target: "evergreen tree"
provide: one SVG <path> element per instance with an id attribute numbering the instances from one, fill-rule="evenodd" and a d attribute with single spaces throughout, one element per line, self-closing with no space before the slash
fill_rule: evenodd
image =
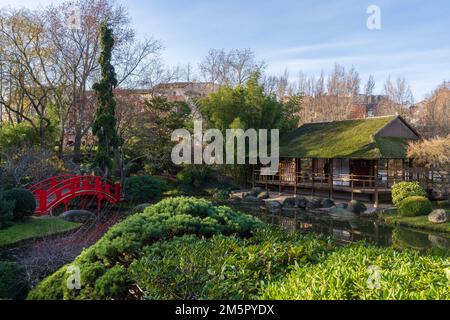
<path id="1" fill-rule="evenodd" d="M 98 167 L 102 171 L 105 178 L 108 177 L 110 171 L 113 165 L 113 159 L 115 153 L 121 145 L 122 141 L 117 132 L 116 127 L 116 122 L 115 112 L 116 102 L 114 98 L 113 90 L 117 85 L 116 73 L 111 63 L 112 51 L 114 45 L 113 30 L 104 22 L 101 26 L 101 53 L 99 61 L 100 65 L 102 78 L 100 82 L 94 84 L 93 88 L 97 95 L 97 106 L 95 118 L 93 125 L 93 134 L 96 135 L 98 144 L 94 165 Z"/>

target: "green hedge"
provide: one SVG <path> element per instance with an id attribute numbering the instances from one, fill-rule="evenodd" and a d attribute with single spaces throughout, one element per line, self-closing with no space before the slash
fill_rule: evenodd
<path id="1" fill-rule="evenodd" d="M 157 178 L 150 176 L 133 176 L 128 178 L 125 182 L 124 189 L 125 195 L 128 201 L 135 203 L 141 203 L 150 202 L 161 197 L 162 193 L 167 190 L 167 186 L 165 182 Z"/>
<path id="2" fill-rule="evenodd" d="M 4 198 L 8 201 L 14 201 L 13 220 L 16 221 L 22 221 L 33 215 L 35 211 L 36 207 L 36 201 L 32 193 L 25 189 L 12 189 L 4 192 Z"/>
<path id="3" fill-rule="evenodd" d="M 398 211 L 401 216 L 407 217 L 422 216 L 427 215 L 432 212 L 433 209 L 431 201 L 427 198 L 422 196 L 411 196 L 404 199 L 400 202 L 398 207 Z"/>
<path id="4" fill-rule="evenodd" d="M 434 300 L 450 298 L 450 290 L 445 271 L 448 266 L 448 259 L 434 256 L 423 256 L 415 251 L 408 251 L 400 252 L 390 248 L 384 248 L 369 246 L 365 244 L 357 244 L 349 247 L 345 247 L 338 250 L 322 262 L 317 264 L 306 267 L 299 266 L 283 280 L 272 283 L 262 289 L 261 299 L 271 299 L 333 300 L 337 299 L 354 300 L 392 300 L 425 299 Z"/>
<path id="5" fill-rule="evenodd" d="M 17 263 L 0 261 L 0 300 L 3 299 L 13 300 L 16 299 L 23 299 L 26 295 L 28 287 L 25 270 L 20 266 Z"/>
<path id="6" fill-rule="evenodd" d="M 141 258 L 147 247 L 160 240 L 166 240 L 178 236 L 190 234 L 200 237 L 210 237 L 217 234 L 232 235 L 243 237 L 250 237 L 254 231 L 263 225 L 261 221 L 251 216 L 236 212 L 227 207 L 216 207 L 206 200 L 191 198 L 168 198 L 148 208 L 142 213 L 134 215 L 111 228 L 95 245 L 84 251 L 72 264 L 80 267 L 82 290 L 68 290 L 65 284 L 68 276 L 63 268 L 42 282 L 29 295 L 29 299 L 100 299 L 121 298 L 130 296 L 129 290 L 133 290 L 133 283 L 129 276 L 128 266 L 134 261 Z"/>
<path id="7" fill-rule="evenodd" d="M 131 275 L 148 299 L 255 299 L 263 285 L 269 281 L 273 281 L 282 277 L 291 266 L 317 262 L 327 250 L 333 247 L 328 240 L 294 234 L 288 234 L 277 229 L 268 228 L 260 231 L 253 237 L 249 239 L 243 239 L 218 235 L 210 239 L 200 239 L 190 235 L 168 241 L 159 242 L 147 248 L 142 258 L 132 263 L 131 268 Z"/>
<path id="8" fill-rule="evenodd" d="M 0 229 L 2 229 L 8 227 L 12 225 L 13 215 L 14 205 L 14 201 L 7 200 L 2 196 L 4 195 L 0 193 Z"/>
<path id="9" fill-rule="evenodd" d="M 426 197 L 427 195 L 425 191 L 423 189 L 418 182 L 400 182 L 393 185 L 392 190 L 392 200 L 395 206 L 399 206 L 401 201 L 411 196 L 419 196 Z"/>

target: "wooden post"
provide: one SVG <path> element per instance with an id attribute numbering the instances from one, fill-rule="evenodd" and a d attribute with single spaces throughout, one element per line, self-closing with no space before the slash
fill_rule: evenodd
<path id="1" fill-rule="evenodd" d="M 379 201 L 378 186 L 377 182 L 378 178 L 378 160 L 375 160 L 374 169 L 374 181 L 375 195 L 375 199 L 374 208 L 378 208 Z"/>
<path id="2" fill-rule="evenodd" d="M 354 177 L 353 173 L 350 174 L 351 186 L 351 200 L 354 200 Z"/>
<path id="3" fill-rule="evenodd" d="M 297 172 L 297 159 L 294 158 L 294 164 L 295 162 L 294 171 L 294 191 L 296 197 L 297 194 L 297 185 L 298 181 Z"/>
<path id="4" fill-rule="evenodd" d="M 334 176 L 333 167 L 333 159 L 329 159 L 329 195 L 330 199 L 333 199 L 333 174 Z"/>
<path id="5" fill-rule="evenodd" d="M 315 187 L 315 162 L 313 158 L 312 160 L 312 196 L 316 195 L 315 194 L 314 185 Z"/>

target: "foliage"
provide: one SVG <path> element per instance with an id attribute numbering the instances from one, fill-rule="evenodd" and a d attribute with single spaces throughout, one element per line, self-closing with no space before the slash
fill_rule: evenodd
<path id="1" fill-rule="evenodd" d="M 4 198 L 3 194 L 0 193 L 0 229 L 3 229 L 10 226 L 12 224 L 13 216 L 14 205 L 14 201 L 8 200 Z"/>
<path id="2" fill-rule="evenodd" d="M 415 164 L 420 167 L 433 168 L 436 170 L 440 169 L 444 170 L 450 168 L 450 135 L 444 138 L 438 137 L 431 139 L 427 139 L 417 142 L 413 142 L 409 144 L 408 150 L 407 157 L 414 159 Z"/>
<path id="3" fill-rule="evenodd" d="M 431 300 L 448 299 L 450 294 L 448 282 L 444 269 L 448 267 L 448 261 L 444 258 L 433 256 L 422 256 L 417 252 L 408 250 L 399 252 L 391 248 L 382 248 L 370 246 L 361 243 L 339 249 L 321 262 L 315 265 L 299 266 L 284 279 L 280 281 L 271 283 L 261 291 L 261 299 L 304 299 L 308 300 L 325 299 L 387 300 L 394 299 L 402 300 L 409 299 L 427 299 Z M 379 270 L 379 286 L 377 286 L 376 270 Z"/>
<path id="4" fill-rule="evenodd" d="M 24 222 L 16 223 L 4 230 L 0 230 L 0 247 L 9 246 L 18 242 L 48 236 L 72 230 L 77 228 L 81 225 L 77 223 L 68 222 L 56 217 L 42 217 L 38 218 L 32 218 Z"/>
<path id="5" fill-rule="evenodd" d="M 7 123 L 3 123 L 0 127 L 0 151 L 5 152 L 6 150 L 15 149 L 19 148 L 19 149 L 36 147 L 42 142 L 42 138 L 37 135 L 35 130 L 28 122 L 24 122 L 13 125 Z M 56 138 L 55 134 L 56 132 L 56 128 L 52 125 L 43 132 L 45 141 L 50 145 L 54 145 Z"/>
<path id="6" fill-rule="evenodd" d="M 142 258 L 132 263 L 131 268 L 132 277 L 144 292 L 146 299 L 252 299 L 256 298 L 260 288 L 266 283 L 282 277 L 288 269 L 296 264 L 303 265 L 309 262 L 314 262 L 321 258 L 326 251 L 332 247 L 328 240 L 294 234 L 287 234 L 281 230 L 273 228 L 268 228 L 257 232 L 255 236 L 247 240 L 219 235 L 209 239 L 201 239 L 191 236 L 186 236 L 163 242 L 159 242 L 147 248 Z"/>
<path id="7" fill-rule="evenodd" d="M 216 189 L 213 194 L 213 198 L 216 200 L 226 200 L 230 198 L 231 193 L 231 189 L 227 188 L 225 189 Z"/>
<path id="8" fill-rule="evenodd" d="M 205 165 L 187 165 L 177 174 L 176 178 L 178 184 L 185 185 L 191 185 L 195 184 L 199 186 L 203 183 L 211 179 L 212 179 L 212 173 L 210 167 Z"/>
<path id="9" fill-rule="evenodd" d="M 17 188 L 18 189 L 13 189 L 9 190 L 4 193 L 4 198 L 10 201 L 14 201 L 13 218 L 14 221 L 22 221 L 33 215 L 35 211 L 36 207 L 36 201 L 33 194 L 29 191 L 25 189 L 21 189 Z"/>
<path id="10" fill-rule="evenodd" d="M 93 125 L 93 134 L 97 136 L 98 142 L 98 147 L 94 163 L 101 169 L 106 177 L 112 167 L 112 160 L 114 153 L 120 146 L 122 142 L 116 130 L 116 120 L 115 111 L 116 103 L 114 97 L 113 90 L 118 84 L 114 68 L 111 64 L 112 52 L 114 44 L 113 32 L 106 22 L 103 22 L 100 29 L 101 47 L 101 53 L 99 62 L 101 71 L 102 78 L 100 82 L 94 84 L 93 88 L 97 95 L 97 107 L 96 114 Z"/>
<path id="11" fill-rule="evenodd" d="M 427 215 L 432 212 L 433 209 L 431 201 L 428 198 L 420 196 L 411 196 L 406 198 L 401 201 L 398 207 L 398 211 L 401 216 L 406 217 L 414 217 Z"/>
<path id="12" fill-rule="evenodd" d="M 150 176 L 133 176 L 126 179 L 124 187 L 124 191 L 126 196 L 128 200 L 134 203 L 139 203 L 148 202 L 157 198 L 161 197 L 162 193 L 167 190 L 167 186 L 165 182 L 157 178 Z"/>
<path id="13" fill-rule="evenodd" d="M 232 235 L 236 234 L 241 237 L 249 237 L 258 228 L 262 226 L 262 222 L 251 216 L 236 212 L 227 207 L 216 207 L 206 200 L 191 198 L 168 198 L 155 205 L 146 208 L 144 212 L 131 216 L 113 227 L 94 245 L 85 251 L 73 262 L 81 268 L 82 290 L 66 290 L 65 281 L 68 276 L 62 269 L 44 281 L 28 295 L 30 299 L 38 299 L 54 297 L 70 299 L 92 299 L 121 298 L 123 294 L 132 294 L 127 290 L 131 286 L 128 269 L 130 264 L 141 257 L 146 247 L 160 240 L 166 240 L 178 236 L 191 234 L 200 237 L 210 237 L 217 234 Z M 112 289 L 107 289 L 110 285 Z"/>
<path id="14" fill-rule="evenodd" d="M 399 206 L 400 202 L 404 199 L 411 196 L 427 196 L 426 192 L 423 189 L 418 182 L 400 182 L 393 185 L 392 190 L 392 200 L 395 206 Z"/>
<path id="15" fill-rule="evenodd" d="M 163 97 L 154 97 L 145 101 L 139 110 L 143 110 L 130 119 L 129 109 L 128 104 L 123 117 L 129 121 L 122 120 L 121 127 L 121 134 L 125 141 L 124 149 L 129 167 L 137 163 L 141 168 L 145 166 L 145 171 L 150 174 L 160 173 L 164 171 L 169 172 L 176 172 L 176 168 L 171 159 L 171 151 L 175 143 L 171 139 L 172 132 L 177 129 L 190 127 L 190 116 L 191 110 L 186 102 L 170 101 Z"/>
<path id="16" fill-rule="evenodd" d="M 14 300 L 18 299 L 22 299 L 26 296 L 28 288 L 26 273 L 23 267 L 14 262 L 10 262 L 0 261 L 0 300 L 5 299 Z"/>

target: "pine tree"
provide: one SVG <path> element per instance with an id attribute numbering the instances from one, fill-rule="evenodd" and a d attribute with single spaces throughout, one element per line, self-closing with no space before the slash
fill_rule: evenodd
<path id="1" fill-rule="evenodd" d="M 116 73 L 111 63 L 112 51 L 114 45 L 113 30 L 109 27 L 107 23 L 102 23 L 100 32 L 101 46 L 101 53 L 99 61 L 100 65 L 102 78 L 100 82 L 94 84 L 93 88 L 97 96 L 97 106 L 95 118 L 93 125 L 93 133 L 97 138 L 98 147 L 94 163 L 103 173 L 104 177 L 107 178 L 113 165 L 114 154 L 122 143 L 116 129 L 116 122 L 115 111 L 116 103 L 114 97 L 113 90 L 117 85 Z"/>

